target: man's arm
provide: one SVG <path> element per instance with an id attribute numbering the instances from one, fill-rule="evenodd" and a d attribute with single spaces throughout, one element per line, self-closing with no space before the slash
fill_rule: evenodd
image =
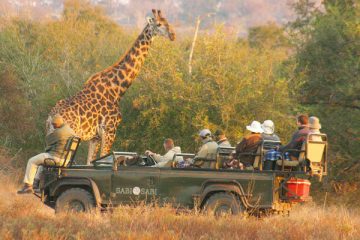
<path id="1" fill-rule="evenodd" d="M 302 141 L 302 136 L 297 132 L 295 133 L 294 133 L 291 140 L 286 146 L 280 147 L 280 149 L 279 150 L 283 152 L 289 149 L 297 149 L 295 148 L 299 145 L 297 144 Z"/>
<path id="2" fill-rule="evenodd" d="M 166 154 L 162 156 L 159 154 L 154 154 L 152 155 L 154 159 L 157 163 L 163 162 L 167 162 L 173 159 L 173 157 L 175 153 L 174 151 L 170 150 L 166 153 Z"/>

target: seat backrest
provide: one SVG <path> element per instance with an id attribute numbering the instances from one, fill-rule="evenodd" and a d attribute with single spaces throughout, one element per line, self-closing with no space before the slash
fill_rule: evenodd
<path id="1" fill-rule="evenodd" d="M 311 171 L 311 174 L 319 176 L 320 180 L 322 176 L 327 174 L 327 146 L 328 146 L 326 134 L 323 134 L 309 133 L 306 139 L 306 158 L 309 162 L 309 166 Z"/>
<path id="2" fill-rule="evenodd" d="M 216 159 L 216 169 L 219 169 L 223 167 L 224 162 L 230 160 L 232 153 L 235 153 L 235 147 L 223 147 L 219 146 L 217 150 Z"/>
<path id="3" fill-rule="evenodd" d="M 262 149 L 265 150 L 275 149 L 277 147 L 281 145 L 281 142 L 279 141 L 267 140 L 263 140 L 261 144 L 262 145 Z"/>
<path id="4" fill-rule="evenodd" d="M 317 142 L 309 141 L 307 144 L 306 158 L 311 162 L 313 163 L 317 162 L 318 163 L 322 161 L 326 144 L 325 142 Z"/>
<path id="5" fill-rule="evenodd" d="M 75 155 L 80 143 L 81 139 L 78 137 L 72 137 L 70 138 L 69 138 L 65 146 L 64 155 L 64 163 L 63 161 L 62 167 L 67 167 L 72 165 Z"/>
<path id="6" fill-rule="evenodd" d="M 255 160 L 253 165 L 254 169 L 257 169 L 262 170 L 265 159 L 266 152 L 272 149 L 277 149 L 275 148 L 281 145 L 281 142 L 279 141 L 267 140 L 263 140 L 259 146 L 256 152 Z"/>

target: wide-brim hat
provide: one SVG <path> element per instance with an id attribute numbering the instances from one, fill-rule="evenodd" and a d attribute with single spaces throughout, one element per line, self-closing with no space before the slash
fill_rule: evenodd
<path id="1" fill-rule="evenodd" d="M 263 133 L 264 131 L 261 126 L 260 122 L 256 121 L 254 121 L 250 124 L 252 125 L 246 126 L 246 129 L 252 132 L 259 133 Z"/>
<path id="2" fill-rule="evenodd" d="M 319 118 L 313 116 L 309 118 L 309 128 L 314 129 L 321 129 L 321 126 Z"/>

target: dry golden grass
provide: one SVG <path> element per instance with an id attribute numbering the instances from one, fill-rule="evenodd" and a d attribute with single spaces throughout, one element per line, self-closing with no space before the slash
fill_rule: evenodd
<path id="1" fill-rule="evenodd" d="M 360 216 L 358 211 L 352 211 L 339 207 L 331 207 L 324 210 L 315 206 L 299 206 L 294 209 L 289 216 L 274 216 L 262 219 L 250 218 L 244 219 L 229 216 L 216 219 L 215 217 L 194 213 L 177 213 L 174 209 L 167 207 L 163 208 L 143 206 L 133 207 L 123 206 L 115 209 L 113 213 L 91 214 L 73 214 L 55 215 L 53 210 L 45 206 L 34 196 L 17 196 L 15 192 L 17 187 L 8 176 L 0 176 L 1 187 L 0 192 L 0 239 L 133 239 L 360 239 Z"/>

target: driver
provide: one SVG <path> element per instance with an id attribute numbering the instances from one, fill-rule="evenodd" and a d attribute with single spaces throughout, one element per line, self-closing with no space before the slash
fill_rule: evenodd
<path id="1" fill-rule="evenodd" d="M 149 150 L 145 151 L 145 155 L 151 157 L 158 163 L 153 166 L 155 167 L 166 167 L 166 166 L 169 162 L 169 161 L 173 160 L 174 155 L 178 153 L 181 153 L 181 149 L 179 146 L 175 146 L 174 143 L 173 139 L 169 138 L 167 140 L 166 138 L 163 144 L 163 145 L 166 152 L 165 155 L 161 155 L 156 153 L 154 153 Z M 175 162 L 183 161 L 183 158 L 181 157 L 176 157 Z"/>

